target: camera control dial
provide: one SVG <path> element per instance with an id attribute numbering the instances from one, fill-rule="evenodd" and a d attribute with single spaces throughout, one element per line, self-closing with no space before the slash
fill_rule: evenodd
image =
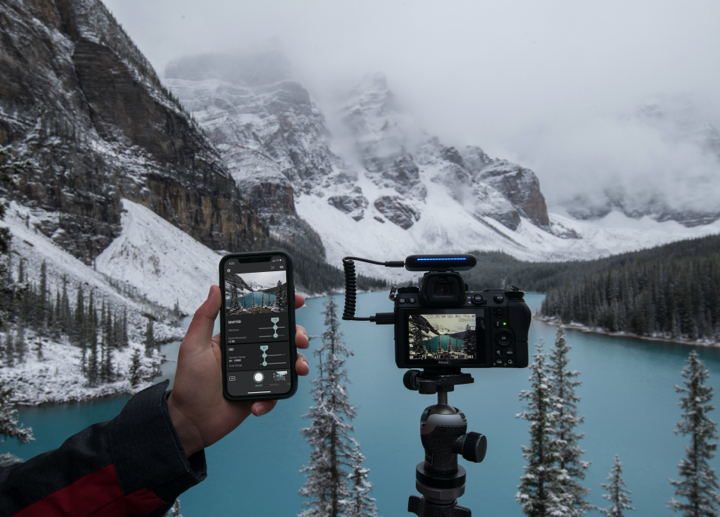
<path id="1" fill-rule="evenodd" d="M 480 294 L 474 294 L 470 299 L 471 302 L 475 305 L 482 305 L 487 303 L 487 302 L 484 297 Z"/>

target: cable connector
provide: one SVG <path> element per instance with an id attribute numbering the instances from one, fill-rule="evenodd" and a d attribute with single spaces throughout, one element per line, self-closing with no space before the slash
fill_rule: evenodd
<path id="1" fill-rule="evenodd" d="M 376 313 L 376 316 L 370 316 L 369 319 L 372 322 L 374 322 L 379 325 L 390 324 L 395 324 L 395 313 Z"/>

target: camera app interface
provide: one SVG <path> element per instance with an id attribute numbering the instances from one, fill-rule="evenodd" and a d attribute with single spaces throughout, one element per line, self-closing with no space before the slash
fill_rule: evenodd
<path id="1" fill-rule="evenodd" d="M 286 263 L 286 259 L 281 256 L 274 256 L 262 262 L 246 262 L 236 259 L 227 260 L 223 266 L 225 294 L 224 302 L 227 370 L 227 383 L 229 394 L 236 396 L 278 394 L 287 393 L 291 388 L 291 351 Z"/>
<path id="2" fill-rule="evenodd" d="M 418 314 L 409 314 L 408 327 L 408 360 L 464 360 L 476 361 L 478 356 L 476 318 L 474 313 L 460 314 Z"/>

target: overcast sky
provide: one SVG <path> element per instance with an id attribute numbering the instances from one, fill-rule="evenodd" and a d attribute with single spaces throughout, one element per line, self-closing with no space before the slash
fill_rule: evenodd
<path id="1" fill-rule="evenodd" d="M 213 51 L 247 51 L 274 42 L 290 57 L 296 76 L 322 106 L 337 88 L 347 88 L 367 73 L 384 72 L 397 99 L 415 115 L 426 130 L 452 145 L 478 144 L 492 156 L 508 158 L 535 169 L 544 191 L 569 189 L 568 182 L 596 178 L 598 169 L 614 181 L 631 176 L 643 178 L 670 160 L 681 163 L 663 172 L 669 176 L 682 172 L 686 158 L 707 173 L 706 157 L 693 155 L 679 160 L 676 149 L 663 147 L 663 135 L 646 134 L 638 127 L 629 127 L 618 117 L 632 112 L 646 100 L 691 93 L 702 107 L 700 116 L 717 125 L 720 102 L 720 3 L 716 0 L 607 0 L 603 1 L 471 0 L 261 0 L 105 0 L 106 4 L 162 76 L 166 63 L 176 57 Z"/>

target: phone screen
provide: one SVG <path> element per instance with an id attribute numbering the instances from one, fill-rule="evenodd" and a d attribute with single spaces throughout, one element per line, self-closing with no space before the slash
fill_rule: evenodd
<path id="1" fill-rule="evenodd" d="M 292 388 L 294 319 L 290 316 L 295 301 L 290 299 L 288 261 L 284 255 L 268 255 L 247 257 L 233 256 L 224 260 L 222 267 L 224 290 L 223 308 L 225 317 L 224 322 L 225 369 L 227 392 L 234 397 L 257 397 L 287 394 Z"/>

